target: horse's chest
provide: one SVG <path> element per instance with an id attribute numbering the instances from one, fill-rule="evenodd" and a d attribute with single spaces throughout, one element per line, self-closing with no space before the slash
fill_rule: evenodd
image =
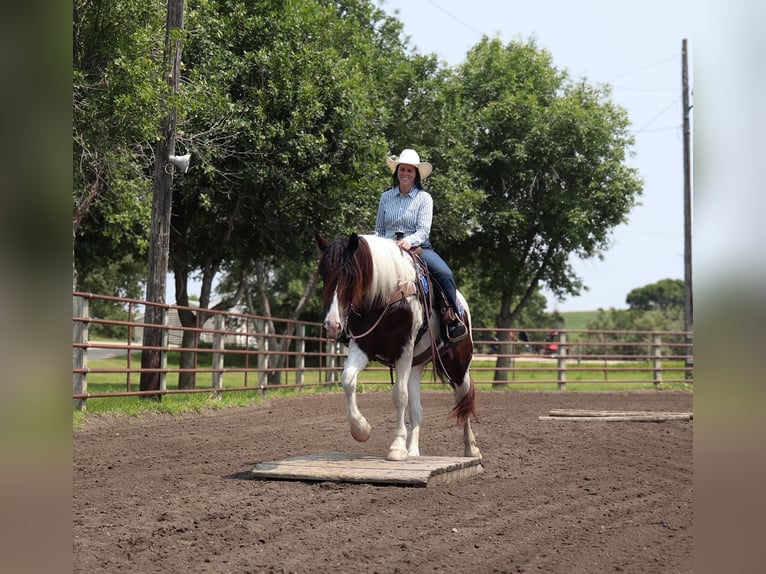
<path id="1" fill-rule="evenodd" d="M 413 334 L 413 312 L 409 305 L 397 305 L 388 309 L 382 317 L 376 313 L 366 313 L 362 315 L 352 315 L 348 320 L 349 329 L 352 335 L 360 333 L 364 336 L 355 336 L 354 339 L 358 347 L 371 359 L 382 358 L 393 363 L 400 357 L 406 344 L 411 341 Z"/>

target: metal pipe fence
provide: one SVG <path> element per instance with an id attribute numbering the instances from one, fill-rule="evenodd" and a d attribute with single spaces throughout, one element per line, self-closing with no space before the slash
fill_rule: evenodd
<path id="1" fill-rule="evenodd" d="M 88 399 L 131 396 L 209 393 L 219 397 L 222 392 L 256 391 L 265 394 L 268 390 L 339 385 L 346 347 L 327 338 L 321 323 L 260 316 L 238 311 L 220 311 L 146 302 L 141 300 L 77 292 L 73 294 L 73 400 L 75 409 L 85 410 Z M 473 328 L 475 355 L 471 370 L 475 382 L 501 388 L 513 385 L 541 385 L 554 383 L 562 391 L 570 383 L 649 383 L 654 386 L 677 383 L 693 384 L 693 342 L 691 332 L 618 331 Z M 149 326 L 162 330 L 161 346 L 146 346 L 141 343 L 146 307 L 152 305 L 161 307 L 162 324 Z M 364 384 L 390 384 L 389 368 L 373 362 L 358 378 Z M 91 302 L 98 301 L 113 303 L 121 309 L 121 318 L 93 317 Z M 157 373 L 160 378 L 160 390 L 140 391 L 141 373 Z M 141 368 L 141 356 L 145 352 L 161 353 L 160 367 Z M 193 317 L 193 325 L 182 323 L 181 316 Z"/>

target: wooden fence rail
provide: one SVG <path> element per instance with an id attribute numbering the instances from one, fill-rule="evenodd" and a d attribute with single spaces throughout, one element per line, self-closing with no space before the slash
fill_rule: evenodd
<path id="1" fill-rule="evenodd" d="M 162 344 L 158 347 L 142 346 L 143 315 L 149 303 L 139 300 L 76 292 L 73 296 L 73 400 L 75 409 L 85 410 L 88 399 L 113 397 L 207 392 L 215 396 L 234 391 L 258 391 L 262 393 L 275 388 L 338 385 L 346 348 L 337 342 L 327 339 L 321 323 L 258 316 L 236 311 L 224 312 L 162 304 Z M 558 389 L 566 390 L 568 383 L 652 383 L 655 387 L 670 383 L 693 384 L 693 346 L 691 332 L 618 331 L 523 329 L 505 330 L 476 328 L 472 332 L 476 347 L 472 373 L 477 383 L 490 383 L 496 388 L 525 384 L 556 384 Z M 124 310 L 125 317 L 113 319 L 92 316 L 92 303 L 95 299 L 116 303 Z M 360 382 L 367 384 L 389 384 L 389 368 L 374 363 L 360 375 Z M 141 372 L 159 372 L 160 390 L 144 391 L 136 390 Z M 160 352 L 159 368 L 141 368 L 140 352 Z M 194 359 L 192 367 L 169 367 L 168 357 L 189 353 Z M 193 373 L 191 388 L 168 388 L 168 375 L 172 386 L 179 373 Z M 192 311 L 198 319 L 193 327 L 180 325 L 179 311 Z M 195 346 L 182 347 L 183 333 L 193 333 Z M 99 381 L 93 392 L 88 389 L 89 376 Z M 111 334 L 107 339 L 98 335 L 105 330 Z"/>

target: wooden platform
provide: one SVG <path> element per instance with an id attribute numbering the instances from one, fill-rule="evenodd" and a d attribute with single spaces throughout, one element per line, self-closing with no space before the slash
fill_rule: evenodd
<path id="1" fill-rule="evenodd" d="M 539 416 L 538 419 L 542 421 L 574 421 L 587 422 L 591 421 L 614 422 L 661 422 L 675 420 L 685 420 L 689 421 L 693 420 L 693 413 L 687 412 L 627 411 L 606 411 L 571 409 L 555 409 L 550 411 L 548 416 Z"/>
<path id="2" fill-rule="evenodd" d="M 329 451 L 260 463 L 252 470 L 252 477 L 258 479 L 343 482 L 422 487 L 426 487 L 454 482 L 480 474 L 484 471 L 481 460 L 477 458 L 428 456 L 414 457 L 402 462 L 388 461 L 381 457 L 358 454 Z"/>

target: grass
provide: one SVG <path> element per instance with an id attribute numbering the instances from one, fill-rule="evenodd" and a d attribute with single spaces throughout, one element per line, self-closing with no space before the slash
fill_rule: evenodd
<path id="1" fill-rule="evenodd" d="M 87 414 L 73 409 L 73 424 L 75 428 L 81 427 L 87 417 L 93 415 L 111 415 L 138 416 L 155 413 L 181 413 L 246 406 L 259 403 L 265 399 L 260 389 L 258 373 L 228 372 L 223 375 L 224 388 L 253 387 L 251 391 L 225 392 L 216 397 L 206 392 L 166 395 L 159 401 L 131 396 L 125 397 L 91 398 L 87 399 Z M 692 390 L 692 385 L 681 382 L 667 382 L 655 388 L 652 378 L 651 363 L 645 362 L 610 364 L 608 371 L 598 362 L 568 365 L 566 387 L 567 391 L 596 391 L 670 389 Z M 517 370 L 506 372 L 507 380 L 498 384 L 492 381 L 495 375 L 495 359 L 475 359 L 472 364 L 472 373 L 479 392 L 498 391 L 558 391 L 556 361 L 552 359 L 530 359 L 516 363 Z M 137 372 L 130 374 L 130 386 L 126 373 L 107 373 L 89 372 L 87 379 L 89 393 L 109 393 L 139 390 L 140 376 Z M 307 370 L 304 376 L 304 383 L 311 386 L 281 388 L 277 385 L 268 385 L 266 395 L 270 398 L 298 394 L 341 393 L 340 385 L 314 386 L 323 381 L 323 374 L 315 370 Z M 359 376 L 359 392 L 386 392 L 390 390 L 390 369 L 374 363 Z M 88 361 L 90 370 L 125 369 L 128 364 L 127 357 L 121 357 Z M 423 378 L 423 388 L 427 390 L 447 389 L 439 382 L 433 383 L 433 372 L 427 368 Z M 212 385 L 212 373 L 199 373 L 195 384 L 198 389 L 210 389 Z M 167 389 L 178 389 L 178 373 L 168 373 Z M 169 353 L 168 368 L 178 368 L 178 353 Z M 140 353 L 134 353 L 130 358 L 130 366 L 135 369 L 141 365 Z M 665 379 L 682 379 L 683 371 L 663 373 Z M 283 376 L 283 383 L 294 385 L 296 380 L 293 372 Z M 665 361 L 663 367 L 683 367 L 682 363 Z"/>
<path id="2" fill-rule="evenodd" d="M 596 319 L 598 315 L 598 311 L 569 311 L 560 313 L 563 318 L 565 323 L 564 328 L 568 330 L 586 330 L 589 324 Z"/>

